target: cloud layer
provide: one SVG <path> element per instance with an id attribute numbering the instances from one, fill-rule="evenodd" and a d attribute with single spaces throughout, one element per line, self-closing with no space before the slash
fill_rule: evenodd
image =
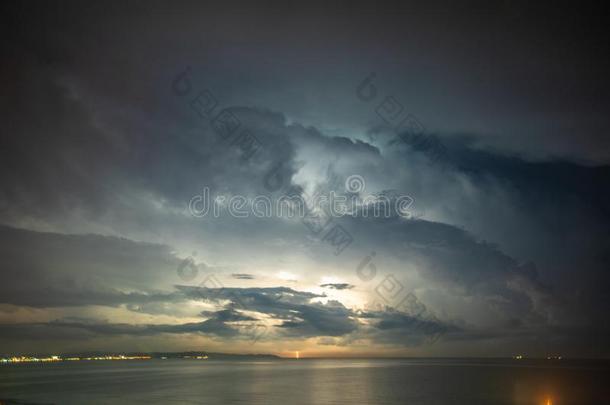
<path id="1" fill-rule="evenodd" d="M 389 11 L 382 22 L 346 17 L 341 9 L 325 8 L 319 29 L 311 33 L 309 20 L 321 12 L 315 7 L 263 16 L 255 6 L 236 16 L 219 4 L 213 11 L 192 3 L 176 13 L 164 13 L 153 3 L 145 14 L 143 4 L 86 9 L 72 2 L 61 15 L 40 6 L 41 12 L 26 13 L 14 4 L 2 80 L 6 95 L 0 103 L 5 132 L 0 142 L 0 342 L 7 350 L 63 347 L 76 341 L 95 347 L 112 338 L 114 347 L 186 348 L 190 342 L 230 350 L 290 350 L 303 347 L 312 352 L 443 355 L 508 355 L 528 349 L 544 356 L 547 351 L 607 357 L 607 344 L 587 341 L 587 335 L 607 336 L 608 297 L 610 170 L 608 166 L 606 95 L 607 58 L 597 58 L 590 69 L 552 53 L 565 47 L 589 62 L 594 56 L 578 45 L 584 34 L 568 35 L 558 27 L 548 28 L 562 42 L 560 47 L 525 21 L 501 49 L 474 32 L 450 29 L 417 38 L 439 38 L 440 44 L 413 41 L 412 32 L 427 33 L 445 15 L 418 11 L 420 17 L 408 22 Z M 331 217 L 323 210 L 308 210 L 306 218 L 285 216 L 236 218 L 223 212 L 201 218 L 191 215 L 188 203 L 206 187 L 216 196 L 277 199 L 287 194 L 307 200 L 330 191 L 355 203 L 359 215 Z M 455 25 L 485 27 L 504 39 L 503 19 L 492 13 L 484 23 L 456 11 Z M 409 195 L 408 215 L 369 216 L 384 198 L 392 200 Z M 390 95 L 396 109 L 412 115 L 407 129 L 387 121 Z M 374 70 L 370 98 L 362 98 L 357 86 Z M 528 40 L 532 31 L 545 47 Z M 469 47 L 478 42 L 485 52 Z"/>

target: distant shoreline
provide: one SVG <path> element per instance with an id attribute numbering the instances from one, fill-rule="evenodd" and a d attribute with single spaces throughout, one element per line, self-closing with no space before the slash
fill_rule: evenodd
<path id="1" fill-rule="evenodd" d="M 567 358 L 559 356 L 537 357 L 514 356 L 510 357 L 425 357 L 371 356 L 325 357 L 301 357 L 297 359 L 292 357 L 284 357 L 273 354 L 258 353 L 254 354 L 245 354 L 187 351 L 189 352 L 131 352 L 127 353 L 105 352 L 92 352 L 70 353 L 59 355 L 0 355 L 0 364 L 41 363 L 111 361 L 135 361 L 158 360 L 188 360 L 192 361 L 239 360 L 333 360 L 402 360 L 425 361 L 444 361 L 448 362 L 455 361 L 480 362 L 507 361 L 514 361 L 515 364 L 533 362 L 542 362 L 552 364 L 583 362 L 594 362 L 601 363 L 610 362 L 610 359 L 599 358 L 595 359 L 589 358 Z"/>
<path id="2" fill-rule="evenodd" d="M 0 356 L 0 364 L 41 363 L 73 362 L 76 361 L 138 361 L 158 359 L 163 360 L 173 359 L 190 360 L 229 360 L 252 359 L 281 359 L 281 357 L 270 354 L 233 354 L 229 353 L 197 352 L 188 351 L 190 352 L 169 352 L 119 353 L 95 352 L 73 353 L 58 355 L 18 355 Z"/>

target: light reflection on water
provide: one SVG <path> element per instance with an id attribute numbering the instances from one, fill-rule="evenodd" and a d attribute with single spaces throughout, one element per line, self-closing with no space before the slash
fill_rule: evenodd
<path id="1" fill-rule="evenodd" d="M 0 398 L 13 398 L 34 403 L 75 404 L 222 404 L 226 403 L 271 404 L 444 404 L 528 404 L 537 405 L 602 404 L 608 396 L 609 369 L 606 363 L 568 362 L 555 363 L 476 360 L 419 360 L 289 360 L 267 361 L 217 361 L 191 362 L 180 360 L 153 360 L 145 362 L 78 363 L 65 363 L 48 365 L 13 365 L 0 367 Z"/>

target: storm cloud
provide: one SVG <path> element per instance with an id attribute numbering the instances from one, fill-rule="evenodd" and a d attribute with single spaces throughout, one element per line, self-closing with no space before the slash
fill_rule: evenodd
<path id="1" fill-rule="evenodd" d="M 281 5 L 273 14 L 246 4 L 238 14 L 223 4 L 205 5 L 189 1 L 173 8 L 158 2 L 86 7 L 77 2 L 37 5 L 26 2 L 7 7 L 6 48 L 1 78 L 5 96 L 0 103 L 0 114 L 6 126 L 0 141 L 0 339 L 7 350 L 49 338 L 49 350 L 80 339 L 100 345 L 99 337 L 121 338 L 120 344 L 132 348 L 140 338 L 154 337 L 155 350 L 184 345 L 182 338 L 239 351 L 245 343 L 328 351 L 350 348 L 356 353 L 509 355 L 526 347 L 541 354 L 549 350 L 585 356 L 608 356 L 607 343 L 587 343 L 586 330 L 607 337 L 610 200 L 607 57 L 601 17 L 584 15 L 539 26 L 534 10 L 524 17 L 509 5 L 488 5 L 471 14 L 452 6 L 431 11 L 420 5 L 397 5 L 373 12 L 368 6 L 306 5 L 295 9 Z M 326 210 L 308 209 L 306 217 L 283 215 L 238 217 L 227 210 L 232 198 L 276 202 L 287 195 L 307 201 L 330 193 L 357 204 L 353 212 L 329 217 Z M 189 202 L 208 189 L 219 211 L 194 216 Z M 374 215 L 386 200 L 394 203 L 404 196 L 404 212 Z"/>

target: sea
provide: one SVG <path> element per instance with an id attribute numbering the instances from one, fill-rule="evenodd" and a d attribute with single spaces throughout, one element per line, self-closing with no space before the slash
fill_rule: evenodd
<path id="1" fill-rule="evenodd" d="M 0 364 L 0 405 L 31 404 L 81 405 L 112 404 L 251 404 L 280 405 L 315 404 L 385 404 L 389 405 L 420 404 L 466 405 L 489 404 L 534 404 L 538 405 L 589 404 L 610 404 L 610 367 L 607 361 L 549 360 L 443 359 L 327 359 L 221 360 L 152 359 L 144 360 Z"/>

